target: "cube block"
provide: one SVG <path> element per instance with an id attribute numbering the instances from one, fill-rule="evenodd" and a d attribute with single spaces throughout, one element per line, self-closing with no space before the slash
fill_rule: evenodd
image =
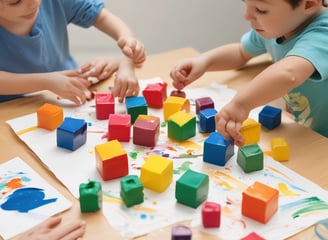
<path id="1" fill-rule="evenodd" d="M 160 134 L 160 120 L 158 117 L 154 116 L 145 115 L 141 114 L 142 115 L 139 115 L 135 122 L 133 126 L 133 143 L 137 145 L 152 147 L 155 146 Z"/>
<path id="2" fill-rule="evenodd" d="M 171 240 L 191 240 L 192 238 L 192 232 L 190 228 L 186 226 L 181 225 L 177 225 L 172 227 L 171 236 Z"/>
<path id="3" fill-rule="evenodd" d="M 175 197 L 179 203 L 189 206 L 193 208 L 196 208 L 207 199 L 208 195 L 209 185 L 209 179 L 208 175 L 188 169 L 176 182 Z"/>
<path id="4" fill-rule="evenodd" d="M 213 108 L 206 108 L 208 109 L 201 110 L 199 113 L 199 131 L 203 133 L 210 133 L 215 131 L 216 129 L 215 117 L 217 113 L 217 111 Z"/>
<path id="5" fill-rule="evenodd" d="M 87 137 L 87 124 L 84 119 L 79 119 L 68 117 L 66 117 L 63 122 L 57 129 L 57 146 L 60 147 L 73 151 L 74 151 L 86 143 Z"/>
<path id="6" fill-rule="evenodd" d="M 172 90 L 170 94 L 170 96 L 174 96 L 179 97 L 186 98 L 186 93 L 184 91 L 180 90 Z"/>
<path id="7" fill-rule="evenodd" d="M 196 108 L 196 114 L 199 114 L 200 111 L 205 109 L 212 108 L 212 109 L 215 108 L 214 103 L 211 97 L 201 97 L 203 98 L 198 98 L 195 100 Z"/>
<path id="8" fill-rule="evenodd" d="M 243 136 L 244 136 L 245 140 L 245 144 L 251 144 L 258 143 L 260 139 L 261 128 L 261 124 L 254 120 L 250 118 L 247 118 L 243 123 L 240 131 Z"/>
<path id="9" fill-rule="evenodd" d="M 146 162 L 142 165 L 140 175 L 140 179 L 144 187 L 152 190 L 158 192 L 163 192 L 171 183 L 173 179 L 173 163 L 170 159 L 154 154 L 147 158 Z"/>
<path id="10" fill-rule="evenodd" d="M 130 175 L 123 177 L 120 181 L 120 195 L 126 206 L 129 207 L 142 203 L 144 200 L 143 186 L 138 176 L 134 175 Z"/>
<path id="11" fill-rule="evenodd" d="M 202 208 L 202 222 L 204 227 L 207 228 L 211 228 L 220 227 L 221 217 L 221 205 L 217 203 L 213 202 L 206 201 L 203 205 Z"/>
<path id="12" fill-rule="evenodd" d="M 95 148 L 96 166 L 99 173 L 104 181 L 110 180 L 128 175 L 129 170 L 128 167 L 128 157 L 127 153 L 118 140 L 112 140 L 110 141 L 96 145 Z"/>
<path id="13" fill-rule="evenodd" d="M 131 129 L 131 116 L 128 114 L 110 114 L 108 118 L 108 140 L 110 141 L 116 139 L 121 142 L 128 142 L 130 141 Z"/>
<path id="14" fill-rule="evenodd" d="M 169 96 L 164 102 L 163 107 L 164 121 L 167 121 L 171 115 L 179 111 L 184 111 L 188 113 L 190 112 L 190 103 L 188 99 L 180 97 L 174 96 Z"/>
<path id="15" fill-rule="evenodd" d="M 243 215 L 259 222 L 263 223 L 267 223 L 270 219 L 278 210 L 279 192 L 278 190 L 260 182 L 256 181 L 253 185 L 249 186 L 242 194 L 242 215 Z"/>
<path id="16" fill-rule="evenodd" d="M 262 170 L 264 166 L 264 161 L 263 152 L 259 146 L 258 144 L 250 144 L 239 148 L 238 151 L 237 160 L 237 164 L 242 168 L 245 173 L 249 173 L 255 171 Z"/>
<path id="17" fill-rule="evenodd" d="M 269 107 L 268 105 L 263 107 L 259 114 L 259 123 L 263 126 L 270 130 L 271 130 L 277 127 L 281 124 L 281 114 L 282 110 L 278 108 L 270 106 Z"/>
<path id="18" fill-rule="evenodd" d="M 189 113 L 182 111 L 178 111 L 170 116 L 168 120 L 167 130 L 168 132 L 168 137 L 181 142 L 186 140 L 196 135 L 196 117 L 190 113 Z"/>
<path id="19" fill-rule="evenodd" d="M 254 232 L 249 233 L 247 236 L 246 236 L 240 239 L 243 240 L 265 240 L 265 238 L 263 238 L 256 233 Z"/>
<path id="20" fill-rule="evenodd" d="M 146 100 L 147 104 L 149 107 L 158 108 L 162 108 L 163 106 L 163 102 L 166 100 L 167 96 L 167 83 L 163 82 L 164 83 L 154 83 L 148 84 L 144 90 L 143 89 L 142 93 Z"/>
<path id="21" fill-rule="evenodd" d="M 127 113 L 131 115 L 131 122 L 133 125 L 135 121 L 140 114 L 148 115 L 148 106 L 146 100 L 144 96 L 135 96 L 133 97 L 127 97 L 125 100 L 127 111 Z"/>
<path id="22" fill-rule="evenodd" d="M 41 128 L 52 131 L 56 129 L 61 124 L 62 124 L 64 118 L 63 109 L 60 107 L 52 104 L 46 103 L 45 102 L 37 111 L 37 124 L 39 128 Z"/>
<path id="23" fill-rule="evenodd" d="M 276 138 L 272 138 L 271 141 L 272 156 L 275 160 L 280 161 L 288 161 L 290 156 L 290 152 L 288 144 L 285 139 L 286 138 L 278 137 Z"/>
<path id="24" fill-rule="evenodd" d="M 79 193 L 80 209 L 82 213 L 89 212 L 94 212 L 99 210 L 102 206 L 102 190 L 101 183 L 96 181 L 90 181 L 87 183 L 81 183 L 79 187 Z"/>
<path id="25" fill-rule="evenodd" d="M 115 113 L 115 100 L 114 96 L 110 93 L 96 93 L 95 95 L 96 113 L 96 118 L 99 120 L 104 120 L 108 119 L 109 115 Z"/>

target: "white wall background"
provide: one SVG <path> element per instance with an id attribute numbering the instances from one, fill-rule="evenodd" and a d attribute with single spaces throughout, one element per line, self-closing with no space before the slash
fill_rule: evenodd
<path id="1" fill-rule="evenodd" d="M 215 47 L 226 43 L 238 41 L 243 33 L 248 30 L 249 25 L 243 18 L 244 5 L 242 1 L 230 0 L 124 0 L 105 0 L 107 8 L 126 22 L 131 28 L 137 38 L 143 42 L 146 47 L 148 55 L 184 47 L 192 47 L 201 52 L 208 50 Z M 93 28 L 89 29 L 84 29 L 74 26 L 70 26 L 69 31 L 71 32 L 70 39 L 71 49 L 73 54 L 80 64 L 91 58 L 101 55 L 114 55 L 119 54 L 119 50 L 113 40 L 102 33 Z"/>

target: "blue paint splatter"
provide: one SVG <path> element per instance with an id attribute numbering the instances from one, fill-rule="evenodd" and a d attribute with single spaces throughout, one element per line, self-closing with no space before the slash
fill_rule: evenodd
<path id="1" fill-rule="evenodd" d="M 143 221 L 144 220 L 147 218 L 147 214 L 144 214 L 144 213 L 140 215 L 140 217 Z"/>
<path id="2" fill-rule="evenodd" d="M 16 211 L 25 213 L 31 210 L 42 206 L 53 202 L 57 201 L 57 198 L 48 199 L 44 199 L 45 195 L 42 189 L 36 188 L 20 188 L 7 197 L 7 201 L 0 205 L 3 210 L 12 211 Z"/>

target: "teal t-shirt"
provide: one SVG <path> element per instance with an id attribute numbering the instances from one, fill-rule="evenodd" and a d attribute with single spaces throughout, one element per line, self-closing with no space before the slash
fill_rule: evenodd
<path id="1" fill-rule="evenodd" d="M 318 16 L 314 21 L 301 31 L 290 38 L 279 43 L 276 39 L 265 39 L 252 30 L 243 35 L 241 42 L 245 50 L 250 54 L 255 56 L 268 52 L 271 56 L 274 63 L 287 56 L 298 56 L 306 59 L 312 63 L 316 70 L 314 74 L 302 84 L 292 90 L 284 96 L 288 109 L 294 116 L 295 121 L 303 125 L 308 127 L 321 134 L 328 137 L 328 53 L 328 11 L 325 11 L 322 15 Z"/>

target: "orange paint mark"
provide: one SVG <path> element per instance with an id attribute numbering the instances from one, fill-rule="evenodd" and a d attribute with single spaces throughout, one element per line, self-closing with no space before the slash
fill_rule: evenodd
<path id="1" fill-rule="evenodd" d="M 7 181 L 6 186 L 12 189 L 16 189 L 22 187 L 23 185 L 21 179 L 17 178 L 15 178 L 11 179 L 8 183 Z"/>
<path id="2" fill-rule="evenodd" d="M 19 135 L 17 136 L 22 135 L 29 132 L 34 131 L 38 129 L 38 126 L 34 126 L 32 127 L 31 127 L 24 129 L 21 130 L 16 132 L 16 134 Z"/>

